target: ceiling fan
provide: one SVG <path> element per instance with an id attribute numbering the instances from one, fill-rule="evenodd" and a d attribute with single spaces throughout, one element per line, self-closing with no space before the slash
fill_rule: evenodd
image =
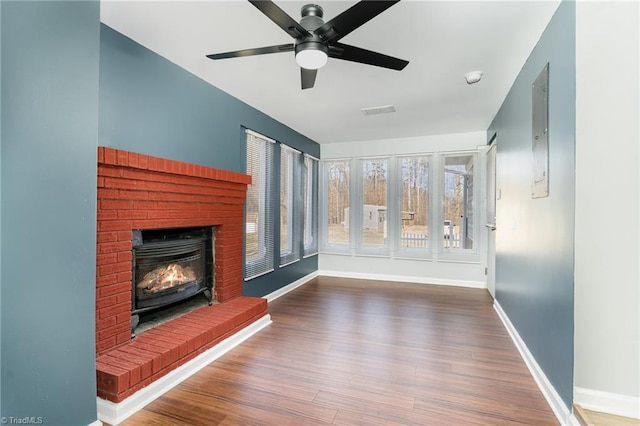
<path id="1" fill-rule="evenodd" d="M 326 64 L 328 57 L 350 61 L 397 70 L 403 70 L 409 62 L 407 61 L 364 49 L 340 43 L 339 40 L 398 2 L 400 0 L 388 1 L 360 1 L 347 10 L 325 23 L 323 19 L 323 9 L 317 4 L 308 4 L 302 7 L 301 12 L 302 17 L 299 23 L 270 0 L 248 0 L 258 9 L 294 39 L 294 43 L 205 55 L 209 58 L 215 60 L 274 53 L 295 51 L 296 61 L 301 68 L 301 89 L 308 89 L 314 86 L 317 70 Z"/>

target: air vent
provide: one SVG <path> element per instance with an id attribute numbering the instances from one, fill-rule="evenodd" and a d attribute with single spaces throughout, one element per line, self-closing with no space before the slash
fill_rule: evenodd
<path id="1" fill-rule="evenodd" d="M 361 109 L 362 113 L 365 115 L 375 115 L 379 114 L 392 113 L 397 111 L 393 105 L 387 105 L 385 106 L 381 106 L 365 108 Z"/>

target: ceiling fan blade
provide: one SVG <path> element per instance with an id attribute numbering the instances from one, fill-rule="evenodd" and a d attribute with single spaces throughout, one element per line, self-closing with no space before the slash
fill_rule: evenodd
<path id="1" fill-rule="evenodd" d="M 269 0 L 249 0 L 249 2 L 257 8 L 270 19 L 279 26 L 293 38 L 297 38 L 310 35 L 310 33 L 296 21 L 274 3 Z"/>
<path id="2" fill-rule="evenodd" d="M 386 1 L 360 1 L 336 17 L 325 23 L 314 31 L 314 32 L 326 41 L 337 41 L 392 6 L 400 0 Z"/>
<path id="3" fill-rule="evenodd" d="M 402 70 L 408 65 L 408 61 L 375 52 L 360 48 L 340 43 L 336 43 L 329 47 L 329 57 L 371 65 L 397 70 Z"/>
<path id="4" fill-rule="evenodd" d="M 317 73 L 317 70 L 312 70 L 303 68 L 299 68 L 301 69 L 301 86 L 302 90 L 312 88 L 314 85 Z"/>
<path id="5" fill-rule="evenodd" d="M 216 54 L 205 55 L 209 58 L 214 60 L 239 57 L 250 56 L 273 53 L 285 52 L 294 51 L 294 44 L 290 43 L 286 44 L 264 47 L 260 48 L 247 49 Z"/>

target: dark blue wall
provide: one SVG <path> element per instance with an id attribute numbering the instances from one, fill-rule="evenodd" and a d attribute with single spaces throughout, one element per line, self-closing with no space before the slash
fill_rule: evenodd
<path id="1" fill-rule="evenodd" d="M 489 137 L 497 133 L 497 186 L 501 191 L 501 198 L 497 203 L 496 266 L 496 298 L 541 368 L 567 406 L 571 407 L 573 397 L 574 263 L 573 245 L 574 241 L 575 101 L 575 2 L 562 3 L 524 66 L 489 129 Z M 532 167 L 532 84 L 547 62 L 549 67 L 549 197 L 531 199 Z"/>
<path id="2" fill-rule="evenodd" d="M 319 158 L 319 145 L 264 114 L 211 85 L 105 25 L 101 25 L 100 68 L 100 106 L 99 145 L 106 146 L 224 169 L 246 172 L 246 138 L 243 128 L 250 129 Z M 288 284 L 317 269 L 317 256 L 314 256 L 250 281 L 244 284 L 244 295 L 263 296 Z M 279 188 L 274 184 L 273 192 L 279 195 Z M 279 245 L 273 251 L 279 254 Z M 275 201 L 276 212 L 280 205 Z"/>
<path id="3" fill-rule="evenodd" d="M 3 1 L 1 5 L 1 100 L 1 251 L 2 255 L 1 284 L 1 415 L 8 417 L 40 416 L 46 425 L 86 425 L 96 421 L 95 346 L 95 238 L 96 154 L 98 123 L 99 7 L 98 1 L 73 1 L 11 2 Z"/>
<path id="4" fill-rule="evenodd" d="M 1 182 L 2 170 L 2 98 L 1 93 L 2 71 L 2 32 L 1 28 L 2 16 L 2 2 L 0 2 L 0 374 L 2 370 L 2 319 L 2 305 L 1 301 L 2 289 L 2 254 L 1 250 L 2 232 L 1 233 L 2 225 L 2 186 Z M 0 417 L 2 414 L 2 384 L 0 378 Z"/>

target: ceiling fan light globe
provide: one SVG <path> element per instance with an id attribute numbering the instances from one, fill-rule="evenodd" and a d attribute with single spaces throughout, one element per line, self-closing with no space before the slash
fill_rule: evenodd
<path id="1" fill-rule="evenodd" d="M 306 69 L 315 70 L 323 67 L 327 63 L 328 59 L 327 53 L 321 50 L 311 49 L 307 49 L 298 51 L 295 56 L 297 64 L 301 67 Z"/>

